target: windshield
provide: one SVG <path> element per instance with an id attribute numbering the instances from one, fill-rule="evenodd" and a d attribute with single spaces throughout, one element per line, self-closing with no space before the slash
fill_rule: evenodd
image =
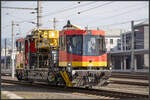
<path id="1" fill-rule="evenodd" d="M 82 36 L 80 35 L 68 35 L 67 38 L 67 52 L 70 53 L 72 52 L 72 54 L 81 55 L 82 55 Z"/>
<path id="2" fill-rule="evenodd" d="M 94 36 L 89 35 L 85 35 L 84 38 L 83 52 L 83 55 L 86 56 L 98 56 L 99 55 L 99 51 L 100 45 L 99 46 L 100 41 L 99 36 L 96 36 L 92 35 Z"/>
<path id="3" fill-rule="evenodd" d="M 71 53 L 76 55 L 91 56 L 98 56 L 103 53 L 104 53 L 105 49 L 105 45 L 104 36 L 96 35 L 82 35 L 84 36 L 80 35 L 68 35 L 67 38 L 67 52 L 69 53 L 73 52 Z"/>

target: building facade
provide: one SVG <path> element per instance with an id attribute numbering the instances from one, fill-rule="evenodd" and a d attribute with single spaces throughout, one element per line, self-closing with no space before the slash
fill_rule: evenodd
<path id="1" fill-rule="evenodd" d="M 7 47 L 5 51 L 5 48 L 2 48 L 1 51 L 1 67 L 2 71 L 4 69 L 11 69 L 11 59 L 12 61 L 11 56 L 12 49 L 8 48 Z M 15 47 L 14 52 L 16 56 L 17 52 L 17 51 Z M 5 54 L 6 51 L 6 56 Z"/>
<path id="2" fill-rule="evenodd" d="M 105 32 L 106 37 L 105 35 L 105 40 L 107 52 L 116 51 L 121 50 L 121 45 L 120 34 L 126 31 L 127 30 L 117 29 L 108 29 L 110 30 L 104 30 Z"/>
<path id="3" fill-rule="evenodd" d="M 128 71 L 135 70 L 133 71 L 142 70 L 147 70 L 149 67 L 149 25 L 148 21 L 141 23 L 134 26 L 134 51 L 133 49 L 134 53 L 134 69 L 131 65 L 131 43 L 132 39 L 131 35 L 132 35 L 131 31 L 127 32 L 124 33 L 120 35 L 121 43 L 121 49 L 122 50 L 113 52 L 109 53 L 113 56 L 111 56 L 112 62 L 114 68 L 112 69 L 119 70 L 125 70 L 123 71 L 130 70 Z"/>

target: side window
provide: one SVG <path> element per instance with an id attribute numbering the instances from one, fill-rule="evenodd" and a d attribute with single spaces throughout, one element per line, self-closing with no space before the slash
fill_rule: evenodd
<path id="1" fill-rule="evenodd" d="M 103 49 L 103 41 L 101 36 L 98 38 L 100 38 L 99 41 L 100 45 L 99 50 L 100 48 L 100 53 Z"/>
<path id="2" fill-rule="evenodd" d="M 60 40 L 59 41 L 60 45 L 60 49 L 63 50 L 65 50 L 65 34 L 64 36 L 60 36 Z"/>
<path id="3" fill-rule="evenodd" d="M 105 37 L 104 36 L 100 36 L 99 39 L 99 44 L 100 48 L 99 46 L 100 53 L 102 53 L 106 52 Z"/>
<path id="4" fill-rule="evenodd" d="M 105 37 L 103 35 L 103 51 L 106 52 L 106 46 Z M 107 41 L 108 43 L 108 40 Z"/>

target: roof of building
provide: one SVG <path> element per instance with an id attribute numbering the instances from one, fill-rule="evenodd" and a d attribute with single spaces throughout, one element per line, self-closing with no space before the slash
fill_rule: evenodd
<path id="1" fill-rule="evenodd" d="M 123 33 L 127 32 L 127 30 L 119 29 L 104 29 L 106 37 L 107 36 L 120 36 L 121 33 Z"/>
<path id="2" fill-rule="evenodd" d="M 149 25 L 149 20 L 146 20 L 138 24 L 134 25 L 134 27 L 140 26 Z M 124 34 L 129 34 L 133 31 L 126 31 L 128 32 L 121 33 L 121 35 Z"/>
<path id="3" fill-rule="evenodd" d="M 149 25 L 149 20 L 146 20 L 140 23 L 135 25 L 135 27 L 138 26 Z"/>

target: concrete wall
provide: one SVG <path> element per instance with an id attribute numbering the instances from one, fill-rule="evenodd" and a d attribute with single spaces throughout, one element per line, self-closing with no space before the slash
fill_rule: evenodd
<path id="1" fill-rule="evenodd" d="M 144 49 L 149 49 L 149 26 L 145 26 L 144 29 Z"/>
<path id="2" fill-rule="evenodd" d="M 109 37 L 111 36 L 106 36 L 105 38 L 105 42 L 107 38 L 106 47 L 107 51 L 110 51 L 112 48 L 113 51 L 118 50 L 117 44 L 118 44 L 117 40 L 121 38 L 118 36 L 114 37 L 116 36 Z M 113 44 L 110 44 L 110 39 L 113 39 Z"/>
<path id="3" fill-rule="evenodd" d="M 109 53 L 110 50 L 114 51 L 118 50 L 118 41 L 116 40 L 120 39 L 120 34 L 125 32 L 128 30 L 118 29 L 104 29 L 106 37 L 105 38 L 105 42 L 107 38 L 106 48 Z M 113 44 L 110 44 L 110 39 L 113 39 Z M 119 46 L 120 46 L 120 45 L 119 44 Z"/>
<path id="4" fill-rule="evenodd" d="M 144 49 L 149 49 L 149 26 L 145 26 L 144 29 Z M 144 54 L 144 63 L 145 67 L 144 65 L 145 69 L 147 69 L 148 66 L 149 68 L 149 54 Z"/>
<path id="5" fill-rule="evenodd" d="M 147 25 L 143 24 L 145 25 L 140 25 L 135 27 L 135 38 L 134 42 L 135 42 L 134 46 L 136 50 L 141 49 L 149 49 L 149 25 Z M 123 56 L 125 54 L 120 55 L 116 56 L 118 55 L 113 54 L 113 56 L 111 60 L 114 62 L 112 63 L 114 67 L 113 66 L 114 70 L 123 69 L 124 69 L 124 71 L 128 70 L 132 71 L 130 69 L 131 59 L 128 54 L 128 57 L 127 55 Z M 135 71 L 144 70 L 146 71 L 149 67 L 149 54 L 144 54 L 143 53 L 135 55 Z M 127 32 L 125 33 L 124 33 L 120 35 L 121 39 L 121 51 L 123 51 L 130 50 L 131 46 L 131 32 Z M 120 60 L 121 58 L 122 56 L 122 60 Z"/>

